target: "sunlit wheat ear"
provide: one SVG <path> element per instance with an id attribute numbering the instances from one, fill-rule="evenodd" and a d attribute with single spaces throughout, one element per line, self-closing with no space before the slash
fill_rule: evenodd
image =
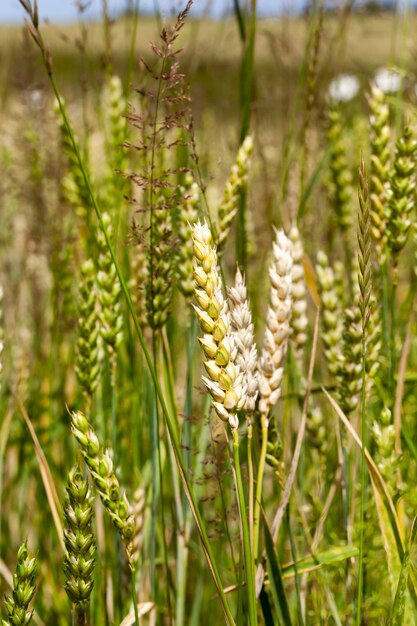
<path id="1" fill-rule="evenodd" d="M 194 255 L 192 235 L 193 231 L 193 225 L 197 220 L 199 201 L 200 203 L 200 191 L 198 186 L 190 172 L 187 172 L 184 179 L 184 184 L 180 190 L 181 194 L 179 206 L 179 210 L 178 233 L 179 243 L 177 251 L 177 261 L 176 270 L 178 287 L 188 301 L 190 300 L 194 293 L 193 264 Z"/>
<path id="2" fill-rule="evenodd" d="M 235 361 L 237 350 L 232 337 L 230 317 L 226 300 L 223 295 L 222 284 L 217 268 L 217 252 L 212 243 L 212 236 L 207 224 L 198 222 L 193 229 L 195 295 L 197 305 L 193 305 L 201 328 L 205 334 L 199 340 L 206 359 L 204 365 L 208 376 L 203 376 L 203 380 L 214 401 L 213 405 L 219 417 L 223 420 L 228 422 L 232 428 L 237 429 L 239 424 L 237 413 L 245 405 L 246 397 L 246 388 L 243 374 Z"/>
<path id="3" fill-rule="evenodd" d="M 252 321 L 252 317 L 247 296 L 247 292 L 244 278 L 238 268 L 236 274 L 234 287 L 228 288 L 228 294 L 230 309 L 230 316 L 233 339 L 237 349 L 236 362 L 239 366 L 244 378 L 245 383 L 247 390 L 246 401 L 244 406 L 244 410 L 248 415 L 252 414 L 255 409 L 258 392 L 257 351 L 254 335 L 254 327 Z"/>
<path id="4" fill-rule="evenodd" d="M 330 189 L 330 195 L 336 223 L 342 232 L 348 230 L 352 223 L 352 200 L 353 196 L 352 181 L 352 175 L 348 165 L 346 154 L 346 148 L 342 121 L 340 113 L 336 108 L 332 108 L 329 112 L 328 117 L 328 126 L 327 137 L 329 145 Z"/>
<path id="5" fill-rule="evenodd" d="M 82 389 L 85 405 L 85 410 L 89 409 L 92 395 L 97 386 L 100 367 L 98 356 L 98 338 L 99 332 L 97 306 L 97 295 L 95 278 L 96 272 L 93 262 L 90 260 L 86 260 L 81 267 L 81 274 L 78 319 L 78 337 L 76 346 L 75 365 L 75 369 L 77 377 Z"/>
<path id="6" fill-rule="evenodd" d="M 100 306 L 100 334 L 113 354 L 117 347 L 121 342 L 123 337 L 122 326 L 123 328 L 123 318 L 121 312 L 121 288 L 111 256 L 103 233 L 100 229 L 97 233 L 97 242 L 99 253 L 97 262 L 99 270 L 97 275 L 98 295 Z M 113 231 L 111 225 L 111 219 L 108 213 L 103 213 L 103 224 L 111 241 L 113 237 Z"/>
<path id="7" fill-rule="evenodd" d="M 292 307 L 291 293 L 292 285 L 292 271 L 293 263 L 291 242 L 281 229 L 276 234 L 276 238 L 273 244 L 273 261 L 269 269 L 270 289 L 270 303 L 267 314 L 263 348 L 258 364 L 259 376 L 259 395 L 258 408 L 262 415 L 267 415 L 270 409 L 279 399 L 284 370 L 284 360 L 287 350 L 288 341 L 290 333 L 290 323 Z"/>
<path id="8" fill-rule="evenodd" d="M 230 231 L 232 223 L 236 215 L 238 208 L 239 195 L 247 180 L 250 161 L 250 156 L 253 150 L 253 139 L 249 135 L 240 146 L 235 163 L 232 167 L 224 190 L 223 199 L 218 209 L 218 216 L 215 230 L 216 234 L 216 243 L 218 248 L 219 254 L 221 254 Z"/>
<path id="9" fill-rule="evenodd" d="M 389 174 L 389 184 L 387 192 L 386 214 L 388 247 L 391 253 L 395 273 L 394 280 L 398 280 L 397 275 L 398 257 L 400 252 L 406 244 L 412 221 L 411 213 L 415 205 L 416 179 L 416 164 L 417 142 L 410 128 L 405 128 L 402 136 L 397 142 L 393 166 Z"/>
<path id="10" fill-rule="evenodd" d="M 93 573 L 95 562 L 96 545 L 94 536 L 92 532 L 93 511 L 88 483 L 83 477 L 80 467 L 73 467 L 68 476 L 67 497 L 64 509 L 65 526 L 64 531 L 64 540 L 66 552 L 64 560 L 65 584 L 65 589 L 70 600 L 80 612 L 87 612 L 91 593 L 94 584 Z"/>
<path id="11" fill-rule="evenodd" d="M 29 554 L 26 543 L 23 543 L 18 550 L 16 570 L 13 576 L 13 590 L 11 596 L 5 596 L 4 600 L 4 604 L 7 614 L 7 619 L 2 621 L 2 626 L 27 626 L 32 620 L 33 611 L 29 609 L 29 605 L 33 598 L 35 593 L 36 558 Z"/>
<path id="12" fill-rule="evenodd" d="M 324 352 L 328 368 L 331 374 L 335 375 L 339 369 L 342 352 L 341 349 L 343 330 L 343 318 L 339 295 L 336 286 L 335 274 L 329 263 L 328 259 L 325 253 L 320 251 L 317 256 L 317 263 L 316 268 L 318 288 L 321 301 L 321 313 L 322 331 L 321 336 L 324 348 Z"/>
<path id="13" fill-rule="evenodd" d="M 299 231 L 295 223 L 291 228 L 289 235 L 292 245 L 291 253 L 293 260 L 293 265 L 291 274 L 292 278 L 292 286 L 291 290 L 292 300 L 291 331 L 290 341 L 293 345 L 296 359 L 301 372 L 299 373 L 303 374 L 305 345 L 308 338 L 307 332 L 308 326 L 307 310 L 306 287 L 303 263 L 304 252 Z"/>
<path id="14" fill-rule="evenodd" d="M 371 131 L 370 142 L 371 155 L 370 160 L 370 197 L 371 231 L 379 261 L 384 259 L 384 249 L 386 242 L 386 196 L 389 171 L 390 149 L 389 108 L 385 100 L 385 94 L 373 84 L 368 100 L 371 112 L 369 123 Z"/>
<path id="15" fill-rule="evenodd" d="M 81 451 L 91 475 L 94 484 L 99 494 L 105 508 L 118 531 L 122 540 L 130 566 L 134 570 L 134 563 L 132 559 L 132 540 L 134 533 L 134 521 L 131 507 L 125 493 L 121 496 L 119 482 L 114 472 L 112 459 L 110 451 L 101 452 L 98 439 L 93 429 L 88 422 L 87 418 L 79 411 L 71 413 L 71 430 L 79 445 Z"/>

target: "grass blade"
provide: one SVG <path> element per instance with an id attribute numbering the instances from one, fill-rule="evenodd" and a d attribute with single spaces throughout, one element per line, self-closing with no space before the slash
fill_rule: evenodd
<path id="1" fill-rule="evenodd" d="M 265 541 L 265 547 L 266 551 L 269 575 L 269 581 L 272 594 L 275 603 L 281 614 L 283 622 L 286 626 L 291 626 L 292 622 L 286 596 L 281 573 L 278 561 L 276 557 L 272 535 L 264 516 L 263 517 L 263 521 Z"/>

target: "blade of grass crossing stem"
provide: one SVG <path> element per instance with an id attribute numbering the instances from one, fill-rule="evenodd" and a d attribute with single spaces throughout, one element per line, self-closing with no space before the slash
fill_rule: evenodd
<path id="1" fill-rule="evenodd" d="M 281 573 L 278 561 L 276 557 L 272 536 L 265 517 L 263 515 L 263 521 L 265 541 L 265 545 L 269 575 L 269 582 L 274 602 L 285 626 L 291 626 L 292 622 L 283 584 Z"/>
<path id="2" fill-rule="evenodd" d="M 297 561 L 297 568 L 298 574 L 308 573 L 340 562 L 358 556 L 358 547 L 351 545 L 347 545 L 345 546 L 337 546 L 329 550 L 324 551 L 320 553 L 305 557 Z M 290 564 L 282 566 L 281 571 L 282 579 L 284 580 L 295 576 L 295 568 L 294 563 L 290 563 Z"/>
<path id="3" fill-rule="evenodd" d="M 231 625 L 235 624 L 229 605 L 223 591 L 220 575 L 218 571 L 200 512 L 185 470 L 179 443 L 178 426 L 169 415 L 155 369 L 136 315 L 129 291 L 103 221 L 102 213 L 95 194 L 86 168 L 75 138 L 73 130 L 52 71 L 52 61 L 50 53 L 45 45 L 37 24 L 33 24 L 32 15 L 29 15 L 32 23 L 28 25 L 29 31 L 41 51 L 43 62 L 49 78 L 53 92 L 57 100 L 62 119 L 69 136 L 76 159 L 82 173 L 83 179 L 91 199 L 96 216 L 103 234 L 116 271 L 129 312 L 132 318 L 136 333 L 148 367 L 163 414 L 165 422 L 174 451 L 184 489 L 192 512 L 201 541 L 204 554 L 226 617 L 227 623 Z"/>
<path id="4" fill-rule="evenodd" d="M 38 462 L 42 479 L 53 519 L 61 546 L 64 548 L 63 537 L 63 529 L 59 512 L 60 506 L 58 495 L 56 489 L 49 466 L 30 419 L 20 399 L 16 397 L 16 401 L 20 412 L 26 424 L 32 439 L 34 445 L 36 457 Z"/>
<path id="5" fill-rule="evenodd" d="M 417 528 L 416 527 L 416 518 L 415 516 L 411 529 L 408 543 L 402 564 L 402 565 L 394 601 L 390 615 L 388 626 L 402 626 L 404 623 L 407 595 L 407 589 L 409 576 L 410 560 L 410 553 L 415 537 Z"/>

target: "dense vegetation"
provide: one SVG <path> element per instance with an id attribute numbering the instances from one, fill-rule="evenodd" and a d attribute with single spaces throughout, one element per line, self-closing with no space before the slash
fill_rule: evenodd
<path id="1" fill-rule="evenodd" d="M 0 201 L 3 228 L 0 237 L 1 314 L 0 319 L 0 583 L 3 625 L 44 624 L 243 624 L 415 624 L 417 612 L 417 578 L 414 563 L 417 461 L 416 328 L 416 102 L 412 42 L 413 15 L 351 15 L 349 4 L 327 15 L 316 5 L 306 18 L 264 21 L 236 6 L 236 19 L 217 22 L 191 20 L 188 5 L 170 24 L 133 15 L 112 24 L 103 0 L 103 23 L 70 25 L 60 32 L 42 24 L 35 2 L 20 0 L 27 19 L 25 29 L 1 28 Z"/>

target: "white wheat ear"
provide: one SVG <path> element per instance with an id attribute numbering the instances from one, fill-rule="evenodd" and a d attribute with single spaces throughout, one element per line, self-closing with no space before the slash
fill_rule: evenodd
<path id="1" fill-rule="evenodd" d="M 235 344 L 237 349 L 236 361 L 240 368 L 247 386 L 247 392 L 244 410 L 248 414 L 254 413 L 258 392 L 257 351 L 254 335 L 254 327 L 252 321 L 252 317 L 247 296 L 247 292 L 244 278 L 239 269 L 237 269 L 234 286 L 228 289 L 231 325 Z"/>
<path id="2" fill-rule="evenodd" d="M 271 288 L 270 293 L 270 304 L 267 315 L 263 349 L 258 365 L 259 373 L 259 398 L 258 407 L 261 414 L 266 416 L 273 405 L 278 401 L 281 391 L 281 385 L 284 371 L 283 364 L 287 349 L 290 332 L 290 325 L 292 302 L 291 294 L 292 284 L 292 269 L 293 265 L 292 252 L 292 243 L 281 229 L 276 234 L 276 239 L 273 245 L 273 261 L 269 270 L 269 276 Z"/>

